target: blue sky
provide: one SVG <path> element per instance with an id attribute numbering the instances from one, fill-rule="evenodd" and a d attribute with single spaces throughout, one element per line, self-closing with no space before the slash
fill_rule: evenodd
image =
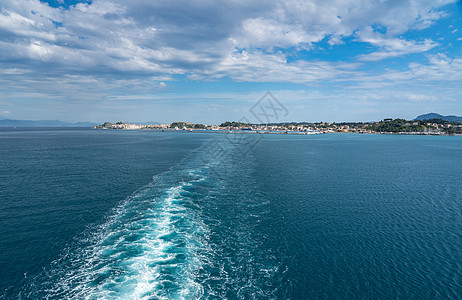
<path id="1" fill-rule="evenodd" d="M 392 117 L 413 118 L 419 114 L 430 112 L 462 115 L 462 5 L 460 1 L 447 0 L 393 1 L 330 0 L 314 1 L 284 0 L 255 1 L 243 0 L 214 1 L 206 0 L 172 1 L 162 0 L 120 0 L 68 1 L 0 0 L 0 118 L 23 119 L 52 119 L 95 122 L 124 120 L 165 122 L 182 121 L 212 123 L 241 119 L 266 91 L 271 91 L 290 112 L 284 121 L 369 121 Z"/>

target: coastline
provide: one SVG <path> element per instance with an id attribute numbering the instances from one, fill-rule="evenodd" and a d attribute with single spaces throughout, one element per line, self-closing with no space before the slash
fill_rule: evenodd
<path id="1" fill-rule="evenodd" d="M 301 122 L 261 123 L 257 124 L 238 122 L 231 122 L 227 121 L 218 125 L 208 125 L 199 123 L 179 122 L 160 124 L 130 124 L 120 121 L 116 123 L 106 122 L 93 128 L 101 129 L 149 130 L 174 131 L 211 131 L 253 133 L 301 134 L 303 135 L 333 133 L 331 132 L 348 133 L 373 134 L 390 134 L 413 135 L 458 135 L 462 134 L 462 124 L 457 122 L 450 122 L 442 119 L 420 120 L 390 119 L 391 118 L 380 121 L 372 122 L 344 122 L 340 123 L 332 122 Z"/>
<path id="2" fill-rule="evenodd" d="M 366 132 L 344 131 L 280 131 L 268 130 L 270 131 L 254 130 L 218 130 L 196 129 L 186 130 L 164 129 L 130 129 L 126 129 L 92 128 L 99 130 L 118 130 L 139 131 L 168 132 L 179 132 L 192 133 L 190 132 L 199 133 L 222 133 L 245 134 L 277 134 L 300 135 L 312 135 L 333 133 L 346 134 L 361 134 L 394 135 L 408 135 L 431 136 L 462 136 L 462 134 L 450 134 L 442 132 Z"/>

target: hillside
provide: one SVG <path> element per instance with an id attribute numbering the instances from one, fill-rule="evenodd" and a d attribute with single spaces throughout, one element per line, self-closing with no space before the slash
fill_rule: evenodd
<path id="1" fill-rule="evenodd" d="M 441 119 L 445 121 L 452 122 L 462 123 L 462 117 L 460 117 L 452 115 L 444 116 L 440 114 L 436 113 L 430 113 L 426 114 L 420 115 L 413 120 L 424 120 Z"/>

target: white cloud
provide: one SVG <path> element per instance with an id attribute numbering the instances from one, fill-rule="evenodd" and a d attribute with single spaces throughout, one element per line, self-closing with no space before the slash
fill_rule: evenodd
<path id="1" fill-rule="evenodd" d="M 374 46 L 378 47 L 379 50 L 366 54 L 359 55 L 357 59 L 364 61 L 375 61 L 393 57 L 396 57 L 409 54 L 426 52 L 434 48 L 439 45 L 437 43 L 429 39 L 425 39 L 424 41 L 415 41 L 407 40 L 400 38 L 388 37 L 382 34 L 370 31 L 366 34 L 359 33 L 361 41 L 368 43 Z"/>
<path id="2" fill-rule="evenodd" d="M 259 18 L 249 19 L 242 22 L 242 31 L 243 37 L 239 38 L 236 44 L 239 48 L 254 47 L 263 47 L 267 48 L 276 47 L 283 47 L 281 48 L 289 47 L 320 40 L 324 36 L 320 34 L 316 37 L 312 37 L 305 31 L 303 27 L 299 25 L 283 24 L 276 22 L 275 20 Z"/>
<path id="3" fill-rule="evenodd" d="M 403 85 L 408 86 L 412 85 L 417 86 L 433 86 L 433 83 L 437 82 L 444 83 L 442 90 L 449 90 L 450 88 L 459 89 L 457 82 L 462 81 L 462 58 L 451 58 L 446 56 L 445 54 L 440 53 L 436 55 L 427 55 L 428 61 L 426 64 L 420 63 L 413 63 L 409 64 L 409 69 L 404 71 L 393 70 L 389 70 L 375 76 L 370 74 L 362 75 L 358 76 L 357 81 L 363 83 L 358 86 L 359 88 L 366 87 L 370 88 Z"/>
<path id="4" fill-rule="evenodd" d="M 412 94 L 404 94 L 403 96 L 407 98 L 411 101 L 437 101 L 439 98 L 437 96 L 433 95 L 414 93 L 410 93 Z"/>
<path id="5" fill-rule="evenodd" d="M 238 81 L 263 82 L 289 82 L 307 84 L 314 84 L 328 80 L 339 80 L 350 77 L 354 72 L 358 64 L 352 63 L 338 63 L 318 61 L 310 61 L 299 60 L 291 62 L 287 62 L 286 56 L 282 53 L 267 54 L 260 51 L 236 51 L 229 56 L 207 74 L 204 76 L 220 77 L 225 76 L 229 76 Z"/>
<path id="6" fill-rule="evenodd" d="M 151 78 L 156 77 L 164 82 L 172 79 L 176 75 L 186 75 L 191 79 L 212 80 L 225 77 L 238 81 L 275 82 L 292 82 L 315 85 L 324 79 L 338 82 L 360 78 L 363 74 L 355 69 L 361 64 L 323 61 L 309 59 L 290 61 L 282 49 L 313 49 L 313 44 L 327 38 L 331 46 L 342 44 L 347 37 L 355 36 L 357 40 L 379 48 L 376 52 L 358 56 L 359 61 L 370 61 L 428 51 L 438 45 L 431 40 L 417 41 L 401 39 L 399 35 L 411 29 L 424 29 L 447 14 L 437 10 L 453 0 L 438 1 L 424 0 L 419 1 L 319 0 L 314 1 L 296 0 L 271 0 L 263 2 L 241 0 L 212 2 L 200 0 L 159 1 L 139 0 L 128 1 L 116 0 L 94 0 L 91 4 L 80 3 L 67 9 L 55 8 L 37 0 L 1 1 L 0 23 L 0 57 L 1 63 L 0 82 L 13 84 L 17 80 L 31 82 L 33 88 L 38 88 L 39 82 L 57 80 L 67 86 L 74 84 L 70 78 L 85 78 L 89 82 L 103 82 L 110 89 L 117 82 L 136 82 L 137 87 L 152 83 Z M 378 24 L 387 30 L 386 35 L 371 31 L 371 24 Z M 27 88 L 20 82 L 16 84 L 22 89 Z"/>
<path id="7" fill-rule="evenodd" d="M 395 37 L 387 33 L 380 33 L 376 31 L 370 26 L 356 33 L 357 40 L 369 44 L 379 49 L 367 54 L 362 54 L 358 56 L 358 59 L 364 61 L 376 61 L 392 57 L 396 57 L 409 54 L 426 52 L 438 46 L 438 44 L 430 39 L 426 39 L 422 41 L 407 40 L 403 38 Z"/>

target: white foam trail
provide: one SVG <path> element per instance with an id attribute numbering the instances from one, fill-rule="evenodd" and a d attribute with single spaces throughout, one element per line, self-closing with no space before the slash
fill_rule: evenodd
<path id="1" fill-rule="evenodd" d="M 68 269 L 59 284 L 48 292 L 50 297 L 97 299 L 103 298 L 126 299 L 187 299 L 200 297 L 203 289 L 194 279 L 194 275 L 201 266 L 201 262 L 198 252 L 207 247 L 207 229 L 200 218 L 200 211 L 194 206 L 186 188 L 207 179 L 192 171 L 188 174 L 191 179 L 165 189 L 159 194 L 156 185 L 149 187 L 130 198 L 120 207 L 109 221 L 101 227 L 92 245 L 80 250 L 72 259 L 72 267 Z"/>

